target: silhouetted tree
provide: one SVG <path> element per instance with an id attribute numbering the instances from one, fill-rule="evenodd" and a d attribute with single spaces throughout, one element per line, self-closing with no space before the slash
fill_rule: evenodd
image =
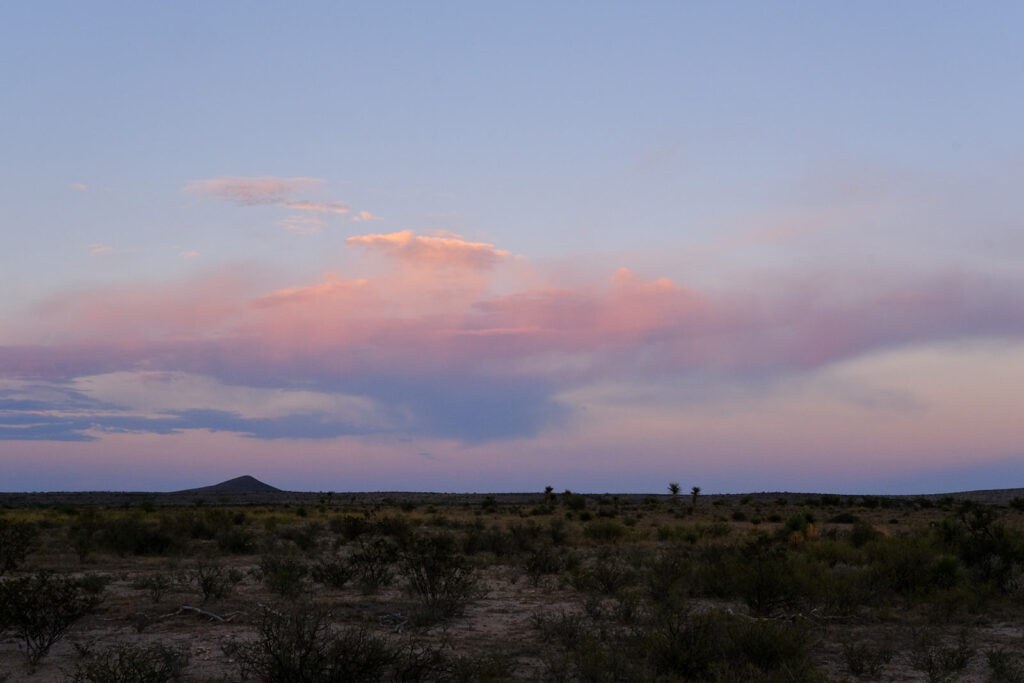
<path id="1" fill-rule="evenodd" d="M 668 486 L 668 488 L 672 496 L 672 500 L 673 504 L 678 504 L 678 496 L 680 492 L 681 488 L 679 483 L 675 482 L 671 482 Z"/>

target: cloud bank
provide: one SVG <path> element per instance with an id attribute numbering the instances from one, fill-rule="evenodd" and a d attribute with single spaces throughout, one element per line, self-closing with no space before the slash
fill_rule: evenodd
<path id="1" fill-rule="evenodd" d="M 54 389 L 117 373 L 149 377 L 154 373 L 187 373 L 222 387 L 246 387 L 289 394 L 309 390 L 322 397 L 348 397 L 366 404 L 358 411 L 295 405 L 272 413 L 248 414 L 236 402 L 203 402 L 200 394 L 186 405 L 141 407 L 138 394 L 98 398 L 82 388 L 76 397 L 37 398 L 31 391 L 8 395 L 0 407 L 0 439 L 82 440 L 117 431 L 173 433 L 194 429 L 231 432 L 254 438 L 322 438 L 358 434 L 419 435 L 473 443 L 535 436 L 571 422 L 574 408 L 563 397 L 596 385 L 676 382 L 712 394 L 717 388 L 797 377 L 836 363 L 889 350 L 968 339 L 1024 337 L 1024 281 L 967 272 L 939 272 L 923 275 L 835 272 L 761 276 L 724 291 L 698 291 L 664 278 L 645 278 L 624 267 L 585 283 L 559 284 L 558 273 L 520 272 L 506 250 L 448 233 L 423 236 L 406 231 L 350 237 L 347 245 L 377 254 L 388 266 L 371 276 L 349 277 L 333 271 L 310 283 L 253 294 L 259 283 L 243 271 L 227 269 L 184 281 L 67 292 L 35 304 L 23 319 L 10 326 L 0 351 L 0 379 Z"/>

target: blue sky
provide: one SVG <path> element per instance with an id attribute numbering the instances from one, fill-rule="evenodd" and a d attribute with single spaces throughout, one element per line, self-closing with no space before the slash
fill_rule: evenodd
<path id="1" fill-rule="evenodd" d="M 693 475 L 706 490 L 793 488 L 880 490 L 958 485 L 954 471 L 994 472 L 1024 456 L 1005 405 L 1022 370 L 1022 96 L 1019 4 L 856 3 L 102 3 L 38 2 L 0 7 L 0 77 L 8 104 L 0 110 L 0 272 L 0 456 L 14 474 L 0 489 L 75 487 L 97 452 L 112 453 L 89 486 L 141 488 L 246 470 L 295 488 L 314 487 L 325 475 L 361 488 L 476 490 L 540 487 L 652 490 Z M 205 464 L 186 475 L 174 454 L 186 439 Z M 122 474 L 142 442 L 155 454 L 137 474 Z M 851 446 L 867 425 L 879 425 L 877 437 Z M 298 454 L 299 465 L 274 458 L 282 450 Z M 851 450 L 871 466 L 850 466 Z"/>

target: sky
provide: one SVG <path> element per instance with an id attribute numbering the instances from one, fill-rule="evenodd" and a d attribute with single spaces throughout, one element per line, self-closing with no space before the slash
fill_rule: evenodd
<path id="1" fill-rule="evenodd" d="M 177 490 L 247 474 L 291 490 L 531 491 L 665 492 L 670 481 L 712 492 L 788 491 L 917 493 L 1024 486 L 1024 96 L 1021 3 L 617 2 L 40 2 L 0 5 L 0 490 Z"/>

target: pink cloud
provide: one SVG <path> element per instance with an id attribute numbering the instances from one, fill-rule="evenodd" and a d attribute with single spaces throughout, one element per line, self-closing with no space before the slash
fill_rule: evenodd
<path id="1" fill-rule="evenodd" d="M 290 201 L 284 202 L 284 206 L 291 209 L 320 213 L 335 214 L 346 214 L 351 210 L 351 206 L 345 202 L 337 201 L 322 201 L 302 200 L 300 201 Z"/>
<path id="2" fill-rule="evenodd" d="M 250 177 L 237 177 L 229 176 L 188 182 L 184 188 L 186 192 L 214 198 L 242 205 L 266 205 L 284 203 L 290 196 L 296 193 L 324 183 L 324 179 L 304 177 L 292 177 L 288 178 L 268 176 Z"/>
<path id="3" fill-rule="evenodd" d="M 351 220 L 357 222 L 364 221 L 368 221 L 381 220 L 368 211 L 363 210 L 352 216 Z"/>
<path id="4" fill-rule="evenodd" d="M 99 243 L 93 243 L 89 245 L 90 254 L 95 255 L 106 255 L 111 253 L 114 251 L 113 247 Z"/>
<path id="5" fill-rule="evenodd" d="M 509 252 L 497 249 L 491 244 L 466 241 L 457 235 L 448 234 L 444 236 L 416 236 L 409 230 L 387 234 L 376 234 L 350 237 L 345 242 L 350 245 L 360 246 L 386 254 L 410 263 L 424 265 L 458 266 L 479 269 L 489 269 L 509 256 Z"/>
<path id="6" fill-rule="evenodd" d="M 33 307 L 19 324 L 5 326 L 6 346 L 0 347 L 0 376 L 64 377 L 120 369 L 183 371 L 263 385 L 343 385 L 380 374 L 392 380 L 431 377 L 454 392 L 466 381 L 515 385 L 532 382 L 553 392 L 598 381 L 654 379 L 708 373 L 737 379 L 803 372 L 870 352 L 972 337 L 1024 337 L 1024 286 L 982 275 L 899 276 L 863 278 L 840 274 L 777 278 L 737 287 L 736 292 L 700 292 L 663 278 L 644 278 L 625 268 L 587 284 L 547 288 L 505 280 L 495 293 L 489 269 L 508 253 L 452 235 L 419 237 L 407 232 L 350 238 L 349 243 L 395 256 L 393 271 L 354 280 L 332 272 L 310 284 L 260 292 L 255 278 L 234 269 L 178 283 L 101 288 L 53 297 Z M 438 270 L 435 264 L 460 266 Z"/>
<path id="7" fill-rule="evenodd" d="M 281 226 L 290 231 L 300 234 L 309 234 L 321 232 L 327 224 L 317 216 L 301 215 L 295 215 L 287 217 L 279 222 Z"/>

